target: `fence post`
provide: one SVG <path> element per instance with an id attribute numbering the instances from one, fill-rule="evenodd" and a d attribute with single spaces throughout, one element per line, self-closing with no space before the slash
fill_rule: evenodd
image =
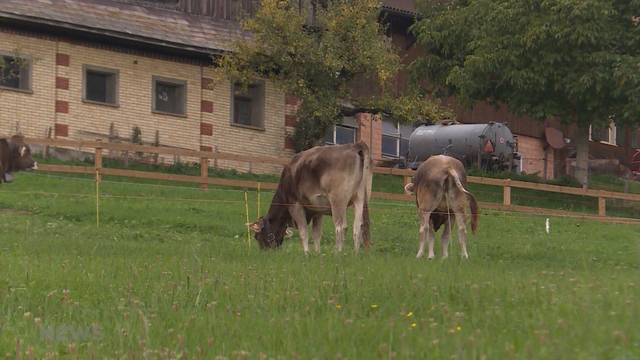
<path id="1" fill-rule="evenodd" d="M 216 156 L 214 159 L 214 163 L 213 165 L 214 169 L 218 170 L 218 159 Z M 214 145 L 214 150 L 213 148 L 214 153 L 218 153 L 219 152 L 218 147 L 217 145 Z"/>
<path id="2" fill-rule="evenodd" d="M 49 157 L 49 146 L 48 144 L 44 146 L 43 153 L 43 158 L 46 159 Z M 52 129 L 50 126 L 47 131 L 47 139 L 51 139 L 52 137 Z"/>
<path id="3" fill-rule="evenodd" d="M 95 149 L 94 163 L 96 174 L 96 182 L 100 182 L 101 180 L 101 175 L 100 175 L 102 167 L 102 147 L 98 144 Z M 97 138 L 96 142 L 101 142 L 102 140 Z"/>
<path id="4" fill-rule="evenodd" d="M 100 187 L 99 187 L 101 180 L 102 158 L 102 149 L 99 143 L 95 149 L 94 161 L 95 171 L 96 193 L 96 227 L 100 227 Z M 97 142 L 101 142 L 101 139 L 97 139 Z"/>
<path id="5" fill-rule="evenodd" d="M 503 205 L 508 206 L 512 205 L 511 204 L 511 192 L 510 179 L 505 179 L 503 183 Z"/>
<path id="6" fill-rule="evenodd" d="M 601 190 L 598 199 L 598 215 L 603 217 L 606 216 L 606 198 L 602 196 L 602 192 Z"/>
<path id="7" fill-rule="evenodd" d="M 411 182 L 411 178 L 412 177 L 404 175 L 406 176 L 403 176 L 403 187 L 410 183 Z"/>
<path id="8" fill-rule="evenodd" d="M 206 191 L 208 188 L 208 181 L 207 183 L 208 175 L 208 167 L 209 163 L 208 158 L 201 158 L 200 161 L 200 175 L 202 179 L 201 185 L 201 189 Z"/>

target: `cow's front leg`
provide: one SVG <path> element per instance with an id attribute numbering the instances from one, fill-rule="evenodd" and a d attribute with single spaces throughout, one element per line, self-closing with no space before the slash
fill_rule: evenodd
<path id="1" fill-rule="evenodd" d="M 298 229 L 301 240 L 302 246 L 305 254 L 309 252 L 308 240 L 307 225 L 307 221 L 305 211 L 302 205 L 298 204 L 290 206 L 289 211 Z"/>
<path id="2" fill-rule="evenodd" d="M 346 203 L 345 205 L 338 203 L 332 203 L 332 216 L 335 228 L 336 240 L 336 248 L 338 252 L 341 252 L 343 248 L 346 226 Z"/>
<path id="3" fill-rule="evenodd" d="M 314 243 L 314 247 L 316 252 L 320 252 L 320 242 L 322 234 L 322 224 L 323 216 L 321 215 L 317 215 L 312 218 L 313 223 L 312 230 L 312 236 Z"/>
<path id="4" fill-rule="evenodd" d="M 420 227 L 419 232 L 420 238 L 419 245 L 419 249 L 416 257 L 419 258 L 423 257 L 425 244 L 430 230 L 430 219 L 431 211 L 423 211 L 421 215 L 420 222 Z M 430 259 L 432 256 L 432 245 L 430 245 L 431 250 L 430 251 Z M 430 240 L 430 244 L 431 242 L 433 240 Z"/>

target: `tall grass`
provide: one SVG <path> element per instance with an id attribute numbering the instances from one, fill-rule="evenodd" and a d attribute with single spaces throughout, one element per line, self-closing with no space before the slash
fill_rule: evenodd
<path id="1" fill-rule="evenodd" d="M 636 226 L 611 225 L 551 218 L 551 234 L 544 232 L 544 217 L 482 210 L 478 235 L 470 235 L 470 261 L 459 260 L 457 244 L 452 240 L 451 259 L 430 261 L 415 259 L 418 226 L 412 204 L 376 201 L 371 202 L 373 246 L 369 252 L 354 256 L 349 245 L 343 254 L 334 254 L 331 221 L 325 221 L 322 253 L 303 256 L 297 235 L 277 251 L 261 251 L 253 241 L 247 243 L 243 191 L 215 187 L 204 193 L 195 187 L 105 180 L 101 186 L 101 224 L 96 228 L 94 182 L 84 178 L 21 173 L 14 183 L 0 185 L 0 327 L 0 349 L 10 357 L 59 358 L 253 358 L 310 358 L 523 359 L 632 359 L 640 357 L 640 281 L 640 229 Z M 270 192 L 262 192 L 262 210 L 256 209 L 256 192 L 249 192 L 251 219 L 267 210 Z"/>

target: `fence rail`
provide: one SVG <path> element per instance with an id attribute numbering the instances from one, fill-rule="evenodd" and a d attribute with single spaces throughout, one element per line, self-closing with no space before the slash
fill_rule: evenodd
<path id="1" fill-rule="evenodd" d="M 278 186 L 274 183 L 244 180 L 208 177 L 209 159 L 228 160 L 240 162 L 286 165 L 291 159 L 256 155 L 243 155 L 219 152 L 198 151 L 186 149 L 105 142 L 99 140 L 93 141 L 82 141 L 74 140 L 25 138 L 25 143 L 50 146 L 93 149 L 95 153 L 95 166 L 41 165 L 41 169 L 45 171 L 72 173 L 95 174 L 96 181 L 100 181 L 101 175 L 108 175 L 184 182 L 199 183 L 204 189 L 209 185 L 230 186 L 251 188 L 274 189 Z M 640 201 L 640 194 L 632 194 L 582 188 L 566 187 L 562 186 L 513 180 L 470 176 L 466 179 L 471 183 L 503 187 L 503 195 L 502 204 L 481 202 L 481 206 L 485 208 L 560 216 L 568 216 L 593 220 L 624 223 L 640 223 L 640 219 L 615 217 L 606 216 L 606 199 L 618 199 L 632 201 Z M 199 159 L 201 172 L 200 176 L 183 175 L 108 168 L 102 166 L 102 150 L 154 153 L 191 157 Z M 518 188 L 597 198 L 598 202 L 598 215 L 594 215 L 565 211 L 515 205 L 511 203 L 511 188 Z M 415 171 L 408 169 L 374 167 L 374 173 L 401 176 L 405 184 L 409 182 Z M 394 200 L 408 200 L 412 198 L 403 194 L 396 194 L 375 192 L 371 195 L 376 198 Z"/>

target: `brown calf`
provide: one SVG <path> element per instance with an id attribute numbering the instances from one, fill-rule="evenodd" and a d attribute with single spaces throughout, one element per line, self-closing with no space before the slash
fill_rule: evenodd
<path id="1" fill-rule="evenodd" d="M 466 188 L 466 175 L 463 164 L 456 159 L 448 156 L 439 155 L 431 157 L 421 164 L 417 170 L 412 183 L 405 185 L 405 192 L 411 194 L 415 193 L 420 223 L 420 243 L 417 258 L 423 257 L 425 241 L 428 240 L 428 259 L 434 259 L 433 247 L 435 234 L 441 225 L 446 225 L 441 238 L 443 259 L 448 257 L 448 244 L 450 233 L 451 220 L 452 213 L 458 228 L 458 237 L 461 247 L 462 257 L 468 258 L 466 246 L 465 206 L 469 204 L 472 216 L 471 222 L 472 230 L 475 234 L 477 226 L 478 208 L 475 198 Z"/>
<path id="2" fill-rule="evenodd" d="M 354 248 L 357 253 L 362 242 L 368 248 L 370 238 L 369 229 L 368 201 L 371 193 L 372 174 L 369 150 L 366 144 L 341 145 L 316 147 L 297 154 L 283 170 L 280 181 L 267 214 L 249 226 L 255 233 L 255 238 L 263 248 L 274 248 L 281 245 L 289 225 L 295 225 L 299 231 L 304 252 L 308 253 L 308 236 L 307 227 L 309 222 L 313 221 L 312 234 L 316 251 L 320 251 L 320 240 L 322 229 L 322 215 L 332 215 L 335 228 L 337 250 L 342 251 L 347 221 L 346 211 L 349 206 L 354 206 L 354 219 L 353 230 Z"/>
<path id="3" fill-rule="evenodd" d="M 2 138 L 0 141 L 0 183 L 11 181 L 13 171 L 14 172 L 25 170 L 33 170 L 37 169 L 37 163 L 32 159 L 30 147 L 24 143 L 22 137 L 18 136 L 14 136 L 9 140 Z"/>

